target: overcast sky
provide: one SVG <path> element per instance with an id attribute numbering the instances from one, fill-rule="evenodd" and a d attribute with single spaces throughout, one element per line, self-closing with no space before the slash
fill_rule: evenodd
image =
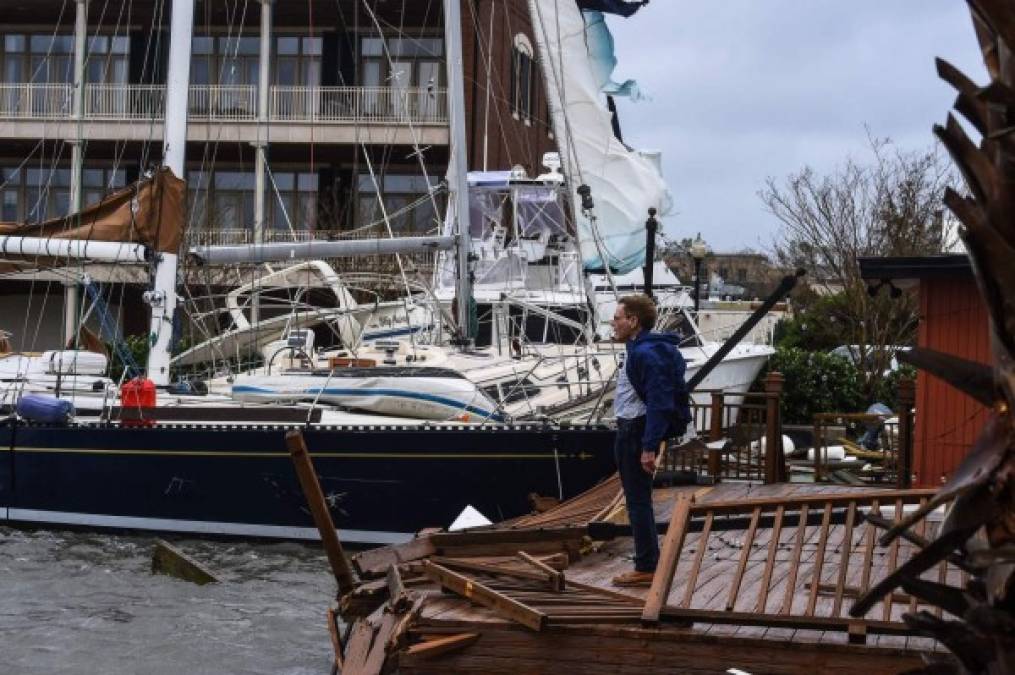
<path id="1" fill-rule="evenodd" d="M 697 231 L 716 251 L 767 250 L 780 224 L 765 209 L 757 194 L 767 177 L 783 178 L 809 164 L 820 173 L 829 172 L 846 157 L 868 158 L 865 123 L 877 137 L 890 137 L 901 149 L 924 149 L 934 142 L 930 126 L 944 120 L 955 92 L 936 76 L 933 59 L 941 55 L 980 83 L 987 81 L 965 1 L 959 0 L 728 0 L 695 3 L 688 0 L 655 0 L 632 18 L 608 17 L 619 61 L 614 80 L 636 79 L 653 100 L 636 103 L 618 101 L 625 142 L 635 147 L 663 150 L 664 173 L 676 203 L 676 213 L 665 221 L 665 229 L 672 238 L 693 237 Z"/>

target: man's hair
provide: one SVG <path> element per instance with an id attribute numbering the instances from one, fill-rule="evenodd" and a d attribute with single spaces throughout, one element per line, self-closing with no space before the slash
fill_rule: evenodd
<path id="1" fill-rule="evenodd" d="M 626 314 L 637 318 L 641 329 L 648 331 L 654 327 L 657 319 L 657 312 L 656 307 L 652 299 L 644 294 L 624 296 L 618 300 L 618 304 L 623 306 Z"/>

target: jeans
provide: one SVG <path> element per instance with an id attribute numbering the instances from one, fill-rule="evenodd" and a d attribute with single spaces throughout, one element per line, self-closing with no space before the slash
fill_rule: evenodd
<path id="1" fill-rule="evenodd" d="M 614 453 L 626 501 L 628 516 L 632 529 L 635 547 L 634 563 L 636 571 L 653 572 L 658 562 L 659 552 L 656 526 L 652 500 L 652 490 L 653 476 L 642 468 L 640 460 L 642 451 L 641 441 L 645 426 L 645 417 L 641 417 L 630 420 L 617 418 L 618 429 L 615 440 Z"/>

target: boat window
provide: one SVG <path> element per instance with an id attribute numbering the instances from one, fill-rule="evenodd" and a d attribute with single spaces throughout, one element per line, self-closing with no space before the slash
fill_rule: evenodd
<path id="1" fill-rule="evenodd" d="M 515 206 L 520 236 L 524 238 L 538 238 L 544 231 L 550 234 L 567 235 L 563 210 L 555 190 L 537 187 L 522 187 L 515 190 Z"/>
<path id="2" fill-rule="evenodd" d="M 529 398 L 536 397 L 539 393 L 539 387 L 533 383 L 528 378 L 517 380 L 507 381 L 485 387 L 482 389 L 494 400 L 506 404 Z"/>
<path id="3" fill-rule="evenodd" d="M 681 346 L 700 346 L 701 342 L 700 338 L 695 331 L 693 325 L 685 312 L 681 311 L 675 313 L 667 314 L 661 317 L 656 329 L 661 332 L 668 332 L 677 334 L 681 341 Z"/>
<path id="4" fill-rule="evenodd" d="M 508 196 L 507 192 L 501 189 L 478 188 L 474 187 L 469 189 L 470 225 L 470 233 L 473 238 L 484 239 L 493 232 L 495 228 L 503 224 L 504 220 L 504 209 Z"/>

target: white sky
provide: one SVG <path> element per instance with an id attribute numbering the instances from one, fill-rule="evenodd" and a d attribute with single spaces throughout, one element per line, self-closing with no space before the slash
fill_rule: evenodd
<path id="1" fill-rule="evenodd" d="M 675 214 L 664 222 L 667 234 L 678 239 L 700 233 L 716 251 L 767 250 L 780 224 L 765 209 L 757 194 L 769 176 L 781 179 L 809 164 L 820 173 L 829 172 L 847 157 L 868 158 L 866 124 L 876 137 L 889 137 L 903 150 L 925 149 L 933 143 L 931 124 L 944 121 L 955 92 L 935 75 L 934 56 L 944 57 L 979 83 L 987 81 L 965 1 L 955 0 L 723 0 L 716 1 L 654 0 L 630 19 L 608 16 L 619 61 L 614 80 L 636 79 L 652 100 L 635 103 L 617 100 L 625 142 L 634 147 L 663 150 L 664 174 L 676 201 Z"/>

